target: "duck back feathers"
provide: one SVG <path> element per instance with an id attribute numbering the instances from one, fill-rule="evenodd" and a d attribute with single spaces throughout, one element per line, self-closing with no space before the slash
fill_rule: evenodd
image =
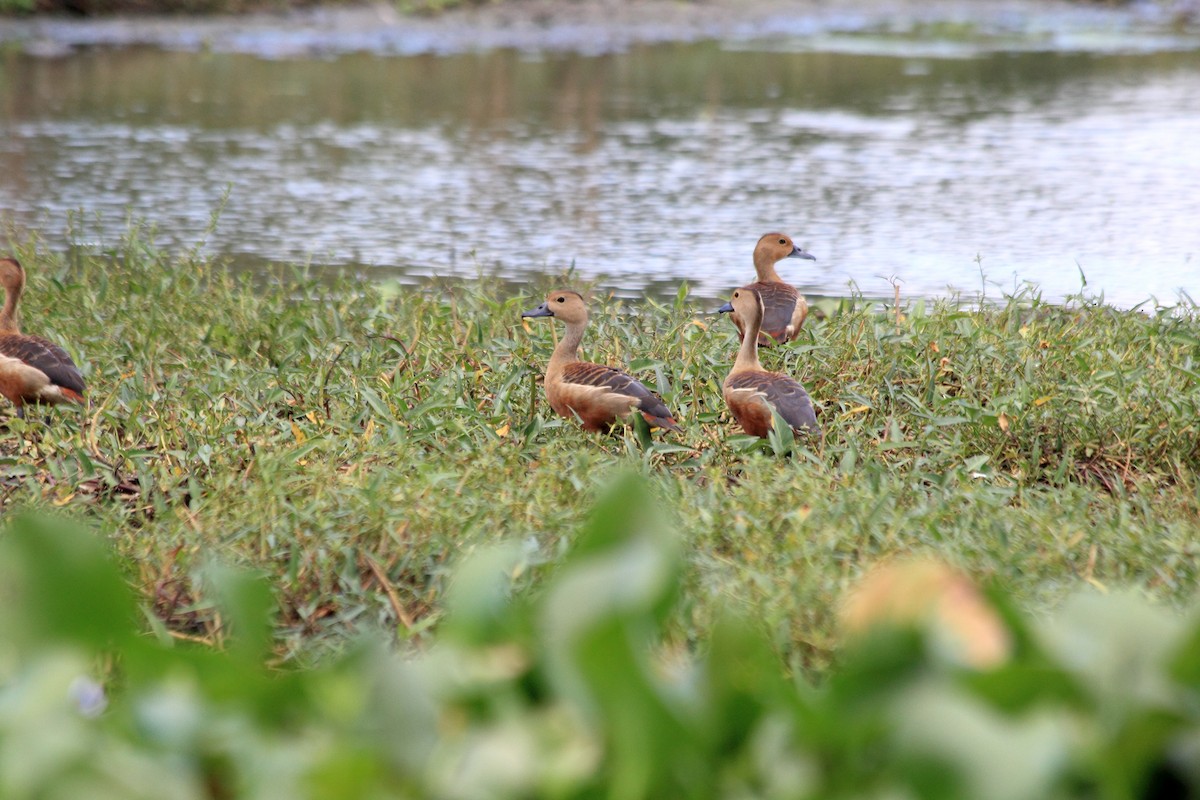
<path id="1" fill-rule="evenodd" d="M 575 362 L 565 366 L 562 372 L 561 386 L 569 396 L 575 387 L 586 387 L 600 390 L 600 395 L 608 394 L 618 396 L 606 402 L 599 400 L 598 406 L 618 408 L 622 405 L 627 405 L 625 413 L 635 409 L 652 425 L 682 433 L 681 429 L 675 421 L 670 411 L 661 398 L 632 376 L 616 368 L 587 362 Z M 597 427 L 610 426 L 617 420 L 609 418 L 606 409 L 600 416 Z"/>
<path id="2" fill-rule="evenodd" d="M 0 355 L 17 360 L 44 373 L 50 383 L 81 399 L 85 391 L 84 377 L 63 348 L 39 336 L 20 334 L 0 334 Z"/>
<path id="3" fill-rule="evenodd" d="M 724 396 L 733 413 L 748 434 L 766 438 L 774 425 L 773 408 L 794 431 L 816 433 L 820 431 L 811 399 L 804 387 L 787 375 L 758 370 L 730 373 L 724 384 Z"/>

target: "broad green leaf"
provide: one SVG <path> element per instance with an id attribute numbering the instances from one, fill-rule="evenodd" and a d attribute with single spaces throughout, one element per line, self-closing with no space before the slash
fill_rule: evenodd
<path id="1" fill-rule="evenodd" d="M 125 642 L 133 635 L 138 614 L 131 593 L 117 570 L 102 539 L 68 521 L 22 514 L 10 523 L 0 542 L 0 574 L 9 600 L 0 605 L 0 616 L 6 629 L 17 632 L 27 641 L 36 643 L 62 641 L 96 649 Z"/>

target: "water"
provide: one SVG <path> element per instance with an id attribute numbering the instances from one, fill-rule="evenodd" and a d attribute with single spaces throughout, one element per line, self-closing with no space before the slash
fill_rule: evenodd
<path id="1" fill-rule="evenodd" d="M 1054 300 L 1087 285 L 1121 306 L 1200 294 L 1200 50 L 1155 42 L 1097 49 L 1076 38 L 1039 49 L 1024 41 L 1010 46 L 833 35 L 815 39 L 637 44 L 607 54 L 499 49 L 442 55 L 323 51 L 319 57 L 238 52 L 86 47 L 52 58 L 0 53 L 0 223 L 48 232 L 54 245 L 65 245 L 70 214 L 83 210 L 70 235 L 82 244 L 114 242 L 132 216 L 155 226 L 159 243 L 188 248 L 203 240 L 207 251 L 246 266 L 289 261 L 377 270 L 388 277 L 486 274 L 522 284 L 571 268 L 625 295 L 670 293 L 685 279 L 702 296 L 716 297 L 752 277 L 749 252 L 760 233 L 778 229 L 792 234 L 819 261 L 784 264 L 784 274 L 811 295 L 845 295 L 852 284 L 870 295 L 889 295 L 895 279 L 906 296 L 998 293 L 1030 280 Z M 227 195 L 216 230 L 204 233 Z"/>

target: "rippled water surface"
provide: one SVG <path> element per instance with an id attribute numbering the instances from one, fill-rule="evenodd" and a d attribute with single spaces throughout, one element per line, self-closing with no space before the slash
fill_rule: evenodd
<path id="1" fill-rule="evenodd" d="M 376 267 L 389 276 L 493 274 L 517 282 L 570 267 L 625 294 L 672 291 L 684 278 L 703 295 L 716 296 L 751 277 L 749 250 L 760 233 L 777 228 L 791 233 L 820 260 L 786 265 L 785 274 L 812 294 L 843 295 L 852 282 L 869 294 L 891 294 L 887 278 L 898 278 L 906 295 L 976 294 L 986 277 L 989 295 L 1032 280 L 1052 299 L 1079 289 L 1081 280 L 1119 304 L 1174 300 L 1182 288 L 1200 299 L 1200 55 L 1193 51 L 975 50 L 847 46 L 847 40 L 826 47 L 700 43 L 647 45 L 600 56 L 497 50 L 474 54 L 399 56 L 348 53 L 322 58 L 268 58 L 236 53 L 87 48 L 56 59 L 0 54 L 0 218 L 11 227 L 43 229 L 56 244 L 116 240 L 131 216 L 154 225 L 159 243 L 193 246 L 229 193 L 207 250 L 252 266 L 273 260 Z"/>

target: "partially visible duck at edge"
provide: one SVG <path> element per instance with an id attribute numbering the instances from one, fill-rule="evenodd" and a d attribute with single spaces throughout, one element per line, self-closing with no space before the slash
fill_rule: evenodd
<path id="1" fill-rule="evenodd" d="M 733 367 L 723 384 L 723 396 L 732 413 L 748 434 L 762 438 L 767 438 L 774 425 L 773 409 L 796 433 L 817 434 L 821 432 L 810 397 L 802 385 L 788 375 L 764 370 L 759 362 L 757 338 L 764 314 L 763 301 L 758 290 L 753 285 L 734 290 L 731 300 L 718 310 L 723 313 L 737 313 L 746 323 L 746 334 L 743 338 Z"/>
<path id="2" fill-rule="evenodd" d="M 583 298 L 579 293 L 568 290 L 558 290 L 549 294 L 545 302 L 536 308 L 522 313 L 522 318 L 553 317 L 565 323 L 565 333 L 555 348 L 548 364 L 545 376 L 545 393 L 555 413 L 568 418 L 578 417 L 585 430 L 608 432 L 622 419 L 636 410 L 650 425 L 682 433 L 681 429 L 662 400 L 636 379 L 619 369 L 580 361 L 577 352 L 589 315 Z"/>
<path id="3" fill-rule="evenodd" d="M 816 261 L 815 257 L 794 244 L 790 237 L 781 233 L 767 233 L 759 239 L 754 249 L 753 260 L 758 280 L 749 286 L 760 294 L 764 308 L 762 330 L 759 335 L 759 345 L 764 346 L 791 341 L 797 335 L 807 316 L 808 306 L 806 299 L 796 288 L 783 281 L 774 265 L 785 258 L 798 258 Z M 739 332 L 739 338 L 745 338 L 746 321 L 735 311 L 731 317 Z"/>
<path id="4" fill-rule="evenodd" d="M 5 291 L 5 301 L 0 313 L 0 393 L 16 406 L 17 417 L 24 418 L 24 406 L 29 403 L 40 404 L 83 403 L 85 387 L 82 375 L 68 354 L 59 346 L 41 337 L 21 333 L 18 315 L 18 304 L 25 285 L 25 271 L 15 258 L 0 258 L 0 285 Z"/>

